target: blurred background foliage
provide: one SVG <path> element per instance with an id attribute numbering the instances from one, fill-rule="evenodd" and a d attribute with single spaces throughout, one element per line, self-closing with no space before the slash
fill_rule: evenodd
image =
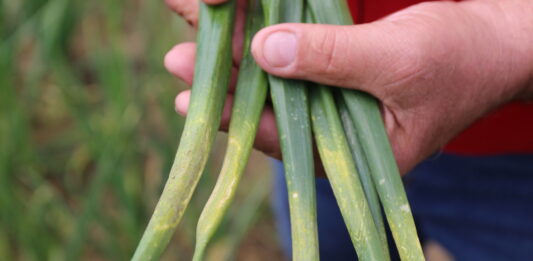
<path id="1" fill-rule="evenodd" d="M 162 1 L 136 0 L 107 0 L 87 1 L 65 0 L 0 0 L 0 260 L 129 260 L 142 234 L 161 191 L 176 150 L 184 119 L 176 115 L 173 109 L 174 96 L 183 84 L 167 73 L 162 64 L 165 52 L 178 42 L 194 39 L 194 32 L 179 18 L 170 12 Z M 237 201 L 211 248 L 209 260 L 281 260 L 268 203 L 270 177 L 268 160 L 259 153 L 254 153 L 239 191 Z M 221 134 L 208 168 L 164 259 L 169 260 L 191 260 L 197 218 L 215 182 L 223 155 L 225 135 Z"/>

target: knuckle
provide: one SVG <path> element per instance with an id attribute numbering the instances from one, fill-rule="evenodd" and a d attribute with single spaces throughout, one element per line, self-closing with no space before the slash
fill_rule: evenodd
<path id="1" fill-rule="evenodd" d="M 344 35 L 342 30 L 337 31 L 331 30 L 327 30 L 325 35 L 320 42 L 323 56 L 323 72 L 327 74 L 331 74 L 331 73 L 336 71 L 339 67 L 336 57 L 342 52 L 343 47 L 341 39 Z"/>
<path id="2" fill-rule="evenodd" d="M 166 5 L 172 10 L 180 16 L 184 18 L 189 24 L 197 24 L 197 15 L 195 11 L 195 5 L 197 5 L 198 4 L 196 0 L 164 0 Z"/>
<path id="3" fill-rule="evenodd" d="M 329 28 L 325 28 L 321 34 L 317 34 L 317 39 L 311 42 L 310 46 L 311 50 L 310 54 L 307 58 L 308 68 L 304 68 L 307 72 L 324 76 L 330 76 L 333 74 L 337 74 L 343 68 L 339 63 L 338 56 L 342 54 L 345 49 L 344 43 L 347 37 L 345 31 L 340 28 L 333 30 Z"/>

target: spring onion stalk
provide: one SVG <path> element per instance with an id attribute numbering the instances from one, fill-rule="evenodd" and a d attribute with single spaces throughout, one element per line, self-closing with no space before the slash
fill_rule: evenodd
<path id="1" fill-rule="evenodd" d="M 387 244 L 387 240 L 381 210 L 381 206 L 371 178 L 366 160 L 362 152 L 359 142 L 355 136 L 354 128 L 346 108 L 344 104 L 340 104 L 339 109 L 340 116 L 334 113 L 336 109 L 335 107 L 326 109 L 332 113 L 325 113 L 317 109 L 312 109 L 311 114 L 317 118 L 325 116 L 330 118 L 324 120 L 323 124 L 335 124 L 342 121 L 342 125 L 344 128 L 344 134 L 337 125 L 330 127 L 332 131 L 327 131 L 327 128 L 314 128 L 316 138 L 321 137 L 328 137 L 332 140 L 336 138 L 330 136 L 334 131 L 343 140 L 339 140 L 338 153 L 342 152 L 346 153 L 349 151 L 341 149 L 347 146 L 349 146 L 351 153 L 341 155 L 345 159 L 353 159 L 348 164 L 348 168 L 357 170 L 352 174 L 346 173 L 351 178 L 346 182 L 352 182 L 353 179 L 357 179 L 355 176 L 359 175 L 359 181 L 366 197 L 355 199 L 359 201 L 366 201 L 370 210 L 375 226 L 379 234 L 383 249 L 383 253 L 389 253 Z M 327 108 L 327 106 L 336 106 L 330 100 L 333 92 L 330 88 L 323 86 L 318 86 L 319 89 L 313 88 L 311 98 L 311 104 L 316 104 L 317 108 Z M 339 175 L 335 172 L 330 172 L 336 168 L 328 165 L 334 163 L 334 160 L 330 158 L 323 158 L 324 165 L 329 171 L 328 176 L 333 175 Z M 315 19 L 310 9 L 306 7 L 306 23 L 314 23 Z M 351 224 L 349 220 L 355 220 L 357 217 L 344 216 L 345 213 L 350 213 L 346 210 L 341 210 L 347 224 Z M 357 247 L 356 243 L 357 237 L 352 237 L 355 246 Z M 384 261 L 389 259 L 389 255 L 384 254 Z M 348 231 L 353 231 L 357 228 L 352 228 Z M 357 189 L 361 188 L 353 184 Z M 348 119 L 345 119 L 346 115 L 348 115 Z M 317 142 L 318 146 L 322 143 Z M 345 184 L 343 181 L 338 183 Z M 347 145 L 343 141 L 347 141 Z M 333 188 L 334 190 L 340 188 Z M 343 199 L 341 197 L 338 201 Z"/>
<path id="2" fill-rule="evenodd" d="M 374 97 L 360 92 L 343 90 L 342 94 L 356 129 L 369 165 L 375 186 L 382 204 L 398 250 L 402 260 L 424 260 L 422 249 L 419 241 L 411 211 L 406 195 L 401 178 L 381 116 L 378 103 Z M 342 25 L 349 25 L 354 24 L 345 0 L 333 0 L 329 1 L 317 0 L 307 0 L 315 18 L 318 23 Z"/>
<path id="3" fill-rule="evenodd" d="M 378 103 L 372 96 L 359 92 L 348 92 L 343 95 L 352 118 L 358 119 L 354 124 L 367 158 L 371 173 L 386 214 L 391 231 L 395 240 L 396 246 L 402 260 L 425 260 L 419 240 L 409 204 L 406 195 L 398 168 L 382 121 Z"/>
<path id="4" fill-rule="evenodd" d="M 199 261 L 203 259 L 207 245 L 217 230 L 233 199 L 238 185 L 251 153 L 261 114 L 265 103 L 268 87 L 267 77 L 260 67 L 256 64 L 250 51 L 250 45 L 253 35 L 262 27 L 264 20 L 260 0 L 249 0 L 248 7 L 248 15 L 245 36 L 243 59 L 241 63 L 239 77 L 234 98 L 231 120 L 228 137 L 228 143 L 222 168 L 214 189 L 199 219 L 196 234 L 196 246 L 193 259 Z"/>
<path id="5" fill-rule="evenodd" d="M 380 201 L 375 186 L 373 182 L 368 163 L 358 137 L 350 114 L 341 96 L 336 101 L 346 136 L 352 153 L 352 157 L 356 165 L 356 167 L 371 213 L 382 243 L 384 251 L 388 253 L 389 251 L 383 216 Z"/>
<path id="6" fill-rule="evenodd" d="M 269 75 L 271 97 L 275 113 L 280 140 L 288 192 L 291 225 L 292 249 L 293 260 L 298 260 L 310 261 L 319 259 L 317 223 L 316 216 L 316 202 L 314 168 L 314 160 L 312 150 L 312 142 L 308 95 L 305 83 L 301 81 L 288 80 Z M 266 25 L 271 25 L 283 22 L 301 22 L 303 18 L 304 0 L 263 0 L 263 7 L 265 11 Z"/>
<path id="7" fill-rule="evenodd" d="M 207 162 L 220 123 L 222 111 L 230 79 L 232 64 L 232 35 L 235 10 L 235 1 L 231 0 L 223 5 L 209 6 L 203 3 L 200 4 L 200 15 L 195 76 L 188 115 L 177 154 L 164 190 L 151 219 L 134 255 L 132 260 L 157 260 L 165 249 L 182 217 Z"/>
<path id="8" fill-rule="evenodd" d="M 382 247 L 382 243 L 371 213 L 360 181 L 357 172 L 337 109 L 336 108 L 331 90 L 324 86 L 313 86 L 311 93 L 311 109 L 313 129 L 315 134 L 315 139 L 318 150 L 335 196 L 356 251 L 360 260 L 388 260 L 388 254 Z"/>

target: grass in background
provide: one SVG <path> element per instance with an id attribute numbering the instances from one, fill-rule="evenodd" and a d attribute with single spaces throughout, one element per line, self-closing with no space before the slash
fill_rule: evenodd
<path id="1" fill-rule="evenodd" d="M 0 260 L 129 260 L 159 196 L 178 144 L 183 119 L 174 114 L 173 99 L 181 83 L 167 73 L 162 66 L 163 55 L 176 43 L 193 38 L 193 33 L 184 22 L 166 9 L 163 1 L 137 1 L 114 0 L 105 1 L 33 0 L 16 1 L 0 0 Z M 237 196 L 236 204 L 225 221 L 224 229 L 218 234 L 209 254 L 211 260 L 227 259 L 280 260 L 267 200 L 269 191 L 264 185 L 270 177 L 267 159 L 256 152 L 252 159 Z M 215 182 L 223 152 L 223 143 L 219 141 L 206 176 L 204 176 L 166 256 L 170 260 L 189 260 L 192 254 L 196 221 Z"/>

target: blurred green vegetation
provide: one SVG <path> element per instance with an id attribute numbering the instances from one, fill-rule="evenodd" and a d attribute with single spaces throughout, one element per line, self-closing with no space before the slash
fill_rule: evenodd
<path id="1" fill-rule="evenodd" d="M 174 96 L 183 85 L 164 70 L 162 63 L 164 54 L 177 42 L 193 39 L 193 32 L 183 21 L 168 10 L 162 1 L 122 0 L 77 1 L 71 0 L 0 0 L 0 260 L 129 260 L 156 203 L 176 151 L 184 119 L 176 115 L 173 109 Z M 212 247 L 210 260 L 280 260 L 280 255 L 268 206 L 269 163 L 265 156 L 255 153 L 239 192 L 237 201 Z M 221 136 L 208 169 L 166 255 L 165 260 L 190 260 L 197 218 L 216 180 L 224 150 L 224 135 Z"/>

